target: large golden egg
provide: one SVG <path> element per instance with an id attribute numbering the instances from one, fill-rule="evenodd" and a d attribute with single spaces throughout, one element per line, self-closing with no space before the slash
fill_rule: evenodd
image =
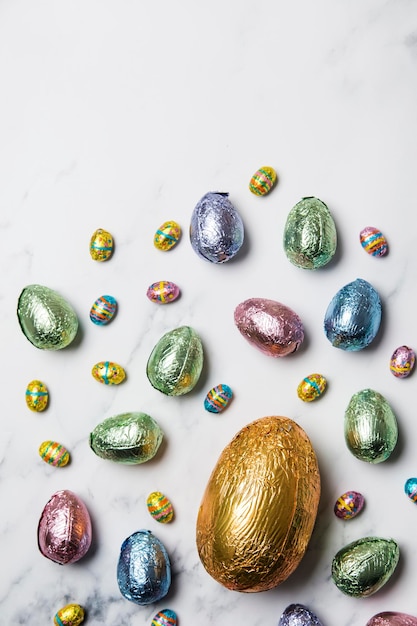
<path id="1" fill-rule="evenodd" d="M 196 535 L 198 553 L 205 569 L 215 580 L 228 589 L 244 592 L 257 592 L 271 589 L 286 580 L 299 564 L 307 548 L 315 523 L 320 495 L 320 477 L 316 456 L 310 441 L 302 428 L 288 417 L 269 416 L 256 420 L 240 430 L 222 452 L 208 482 L 198 513 Z"/>

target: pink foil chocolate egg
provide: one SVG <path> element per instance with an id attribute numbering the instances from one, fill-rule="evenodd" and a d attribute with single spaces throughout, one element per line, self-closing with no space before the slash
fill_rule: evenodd
<path id="1" fill-rule="evenodd" d="M 393 612 L 390 611 L 386 612 L 381 612 L 375 615 L 367 622 L 366 626 L 417 626 L 417 617 L 407 614 L 400 612 Z"/>
<path id="2" fill-rule="evenodd" d="M 151 284 L 148 288 L 146 294 L 149 300 L 156 303 L 161 304 L 166 304 L 175 301 L 178 297 L 180 293 L 179 287 L 175 283 L 168 281 L 158 281 Z"/>
<path id="3" fill-rule="evenodd" d="M 298 350 L 304 339 L 304 329 L 301 319 L 292 309 L 276 301 L 262 298 L 251 298 L 239 304 L 234 311 L 234 323 L 244 338 L 252 345 L 266 355 L 274 357 L 283 357 Z"/>
<path id="4" fill-rule="evenodd" d="M 62 565 L 74 563 L 80 560 L 87 552 L 90 547 L 92 538 L 92 531 L 90 515 L 83 501 L 75 494 L 67 489 L 55 493 L 44 507 L 38 526 L 38 546 L 41 553 L 47 558 Z"/>
<path id="5" fill-rule="evenodd" d="M 395 377 L 400 378 L 404 378 L 410 375 L 415 365 L 416 356 L 414 351 L 406 345 L 404 345 L 397 348 L 393 353 L 390 360 L 390 370 Z"/>
<path id="6" fill-rule="evenodd" d="M 365 502 L 363 495 L 358 492 L 354 491 L 347 491 L 339 497 L 335 503 L 334 508 L 334 512 L 336 516 L 340 519 L 344 520 L 348 520 L 353 518 L 357 516 L 362 510 L 364 506 Z"/>

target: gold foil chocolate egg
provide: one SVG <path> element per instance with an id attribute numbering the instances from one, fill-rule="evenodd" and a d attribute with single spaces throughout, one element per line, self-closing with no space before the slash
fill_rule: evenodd
<path id="1" fill-rule="evenodd" d="M 85 613 L 83 607 L 77 604 L 68 604 L 62 608 L 55 614 L 54 621 L 54 626 L 78 626 L 84 621 Z"/>
<path id="2" fill-rule="evenodd" d="M 26 399 L 26 403 L 28 407 L 31 411 L 37 412 L 41 412 L 45 410 L 48 404 L 49 398 L 49 393 L 44 383 L 38 380 L 32 380 L 27 386 L 25 395 Z"/>
<path id="3" fill-rule="evenodd" d="M 19 297 L 17 311 L 18 319 L 24 335 L 36 348 L 47 350 L 58 350 L 67 347 L 74 339 L 78 330 L 78 318 L 72 306 L 57 292 L 45 286 L 34 284 L 24 288 Z"/>
<path id="4" fill-rule="evenodd" d="M 257 170 L 251 178 L 249 184 L 249 188 L 252 193 L 258 196 L 264 196 L 268 194 L 272 189 L 275 185 L 277 181 L 277 175 L 275 171 L 272 167 L 264 166 Z"/>
<path id="5" fill-rule="evenodd" d="M 159 227 L 155 233 L 154 238 L 154 246 L 158 249 L 162 251 L 168 251 L 172 249 L 178 242 L 180 238 L 181 234 L 181 229 L 178 223 L 172 220 L 165 222 Z"/>
<path id="6" fill-rule="evenodd" d="M 95 261 L 102 262 L 108 260 L 112 256 L 114 248 L 114 243 L 112 235 L 107 231 L 100 228 L 95 231 L 91 237 L 90 242 L 90 254 L 91 258 Z"/>
<path id="7" fill-rule="evenodd" d="M 67 465 L 70 459 L 69 453 L 65 447 L 57 442 L 51 440 L 47 440 L 42 443 L 39 448 L 39 454 L 42 459 L 47 463 L 56 467 L 63 467 Z"/>
<path id="8" fill-rule="evenodd" d="M 333 581 L 344 594 L 354 597 L 367 597 L 375 593 L 388 582 L 394 572 L 399 560 L 399 547 L 393 539 L 386 539 L 378 537 L 364 537 L 349 544 L 340 550 L 333 559 L 331 573 Z"/>
<path id="9" fill-rule="evenodd" d="M 386 612 L 381 612 L 375 615 L 367 622 L 366 626 L 417 626 L 417 616 L 413 616 L 400 612 L 395 612 L 388 611 Z"/>
<path id="10" fill-rule="evenodd" d="M 117 385 L 124 381 L 126 375 L 125 371 L 122 366 L 116 363 L 108 361 L 102 361 L 94 365 L 91 372 L 93 376 L 97 381 L 106 385 Z"/>
<path id="11" fill-rule="evenodd" d="M 375 464 L 382 462 L 389 458 L 395 448 L 398 437 L 398 429 L 396 417 L 391 407 L 385 398 L 379 393 L 371 389 L 364 389 L 354 394 L 351 398 L 345 412 L 344 423 L 344 431 L 346 444 L 351 453 L 360 460 Z"/>
<path id="12" fill-rule="evenodd" d="M 196 538 L 198 553 L 204 568 L 220 584 L 229 589 L 244 592 L 256 592 L 271 589 L 286 580 L 299 564 L 306 551 L 315 522 L 320 495 L 320 477 L 316 456 L 310 441 L 304 431 L 297 423 L 285 417 L 270 416 L 256 420 L 240 430 L 222 452 L 210 477 L 199 508 L 196 529 Z"/>
<path id="13" fill-rule="evenodd" d="M 164 523 L 169 523 L 173 520 L 174 514 L 174 510 L 172 504 L 168 498 L 162 493 L 158 491 L 155 491 L 150 494 L 147 499 L 147 507 L 150 514 L 157 522 Z"/>
<path id="14" fill-rule="evenodd" d="M 313 373 L 303 379 L 299 384 L 297 388 L 297 393 L 299 398 L 305 402 L 310 402 L 315 400 L 321 396 L 324 392 L 326 388 L 327 384 L 326 379 L 322 375 L 317 373 Z"/>

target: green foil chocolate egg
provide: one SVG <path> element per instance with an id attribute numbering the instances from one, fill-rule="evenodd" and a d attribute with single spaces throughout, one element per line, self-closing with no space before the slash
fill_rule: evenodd
<path id="1" fill-rule="evenodd" d="M 119 414 L 106 419 L 96 426 L 90 434 L 89 444 L 94 453 L 101 458 L 125 464 L 141 464 L 153 458 L 157 452 L 163 438 L 163 432 L 155 420 L 147 414 L 140 412 L 128 412 L 130 413 Z"/>
<path id="2" fill-rule="evenodd" d="M 366 597 L 373 594 L 386 584 L 393 574 L 399 560 L 399 547 L 393 539 L 386 539 L 378 537 L 364 537 L 349 544 L 340 550 L 335 556 L 332 562 L 332 578 L 337 587 L 345 594 L 354 597 Z"/>
<path id="3" fill-rule="evenodd" d="M 19 297 L 17 311 L 18 319 L 24 335 L 36 348 L 47 350 L 57 350 L 67 347 L 74 339 L 78 330 L 78 318 L 72 306 L 57 292 L 47 287 L 37 284 L 33 284 L 24 288 Z"/>
<path id="4" fill-rule="evenodd" d="M 379 393 L 371 389 L 363 389 L 352 396 L 345 412 L 344 425 L 344 431 L 346 444 L 351 453 L 360 460 L 376 464 L 384 461 L 389 458 L 396 445 L 398 437 L 398 427 L 396 417 L 391 407 L 385 398 Z"/>
<path id="5" fill-rule="evenodd" d="M 147 363 L 146 374 L 152 386 L 168 396 L 179 396 L 190 392 L 198 382 L 203 366 L 203 349 L 201 341 L 195 330 L 188 326 L 182 326 L 166 333 L 158 342 L 153 349 Z"/>
<path id="6" fill-rule="evenodd" d="M 337 235 L 335 223 L 329 209 L 322 201 L 315 197 L 304 197 L 292 208 L 288 215 L 284 229 L 283 243 L 285 253 L 290 262 L 299 268 L 313 270 L 321 267 L 330 262 L 336 252 L 337 242 Z"/>

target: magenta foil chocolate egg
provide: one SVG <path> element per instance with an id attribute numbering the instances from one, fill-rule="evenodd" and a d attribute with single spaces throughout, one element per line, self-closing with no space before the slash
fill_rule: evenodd
<path id="1" fill-rule="evenodd" d="M 361 493 L 354 491 L 347 491 L 340 496 L 335 503 L 334 508 L 334 512 L 336 516 L 340 519 L 344 520 L 348 520 L 353 518 L 357 516 L 362 510 L 364 506 L 365 502 L 363 495 Z"/>
<path id="2" fill-rule="evenodd" d="M 366 626 L 417 626 L 417 616 L 414 616 L 400 612 L 392 611 L 394 612 L 389 611 L 385 612 L 381 612 L 375 615 L 367 622 Z"/>
<path id="3" fill-rule="evenodd" d="M 158 281 L 151 284 L 148 288 L 146 294 L 149 300 L 158 304 L 166 304 L 175 301 L 179 297 L 180 291 L 178 286 L 174 283 L 170 281 Z"/>
<path id="4" fill-rule="evenodd" d="M 304 339 L 304 329 L 301 319 L 293 310 L 283 304 L 276 301 L 263 298 L 251 298 L 239 304 L 234 311 L 234 323 L 244 338 L 252 345 L 266 355 L 274 357 L 284 357 L 298 350 Z"/>
<path id="5" fill-rule="evenodd" d="M 415 365 L 416 357 L 415 353 L 409 346 L 404 345 L 397 348 L 393 353 L 390 360 L 390 370 L 393 375 L 398 378 L 405 378 L 410 375 L 413 370 Z"/>
<path id="6" fill-rule="evenodd" d="M 92 527 L 89 513 L 85 504 L 76 494 L 68 490 L 63 490 L 55 493 L 46 504 L 41 515 L 38 527 L 38 544 L 40 552 L 48 559 L 61 565 L 75 563 L 85 556 L 90 547 L 92 538 Z"/>

